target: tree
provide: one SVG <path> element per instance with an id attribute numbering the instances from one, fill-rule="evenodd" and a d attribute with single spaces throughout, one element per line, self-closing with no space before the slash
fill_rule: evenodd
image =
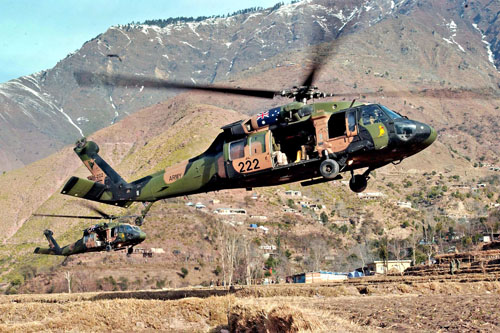
<path id="1" fill-rule="evenodd" d="M 329 219 L 327 214 L 323 211 L 322 213 L 321 211 L 320 218 L 323 224 L 329 223 L 328 222 Z"/>
<path id="2" fill-rule="evenodd" d="M 411 247 L 412 261 L 412 265 L 416 265 L 416 252 L 418 244 L 418 236 L 417 232 L 413 232 L 407 239 L 407 241 Z"/>
<path id="3" fill-rule="evenodd" d="M 491 212 L 487 218 L 482 221 L 486 229 L 490 234 L 491 236 L 492 241 L 493 239 L 493 234 L 499 230 L 500 228 L 500 210 L 497 209 L 492 212 Z"/>
<path id="4" fill-rule="evenodd" d="M 398 238 L 393 238 L 395 239 L 391 239 L 388 243 L 388 247 L 390 251 L 398 262 L 404 257 L 406 256 L 406 241 Z M 401 264 L 398 264 L 400 267 L 401 274 L 403 274 L 403 268 Z"/>
<path id="5" fill-rule="evenodd" d="M 380 258 L 384 263 L 385 268 L 387 273 L 389 255 L 388 246 L 388 241 L 387 237 L 383 237 L 378 243 L 378 248 L 377 253 Z"/>
<path id="6" fill-rule="evenodd" d="M 253 280 L 255 280 L 260 272 L 261 265 L 260 264 L 261 262 L 259 254 L 257 250 L 257 245 L 252 241 L 244 236 L 240 244 L 243 249 L 243 260 L 245 268 L 244 271 L 245 275 L 245 279 L 246 285 L 251 285 Z"/>
<path id="7" fill-rule="evenodd" d="M 218 235 L 217 234 L 218 242 L 218 250 L 220 255 L 222 267 L 224 285 L 228 287 L 232 285 L 233 277 L 235 269 L 237 262 L 237 257 L 239 248 L 237 245 L 239 237 L 231 228 L 222 222 L 221 221 L 217 227 Z"/>
<path id="8" fill-rule="evenodd" d="M 70 272 L 68 271 L 66 271 L 64 275 L 65 275 L 65 279 L 67 280 L 68 288 L 68 293 L 71 293 L 71 279 L 72 277 Z"/>
<path id="9" fill-rule="evenodd" d="M 323 239 L 319 238 L 315 239 L 310 242 L 309 251 L 309 259 L 310 267 L 314 271 L 318 271 L 320 270 L 323 259 L 325 256 L 329 251 L 328 245 L 326 243 Z"/>

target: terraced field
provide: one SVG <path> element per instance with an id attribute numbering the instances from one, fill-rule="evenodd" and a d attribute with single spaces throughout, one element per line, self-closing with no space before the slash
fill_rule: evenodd
<path id="1" fill-rule="evenodd" d="M 179 331 L 219 332 L 224 329 L 234 332 L 274 332 L 278 331 L 311 332 L 430 331 L 500 331 L 498 299 L 500 294 L 500 274 L 469 274 L 459 276 L 365 278 L 330 284 L 257 286 L 236 288 L 229 291 L 221 289 L 196 288 L 153 291 L 0 296 L 0 331 L 10 332 L 61 331 L 148 331 L 152 330 Z"/>

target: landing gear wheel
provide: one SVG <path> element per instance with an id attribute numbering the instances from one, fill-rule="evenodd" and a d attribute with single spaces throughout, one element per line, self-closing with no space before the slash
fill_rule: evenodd
<path id="1" fill-rule="evenodd" d="M 367 179 L 365 176 L 361 175 L 353 175 L 353 176 L 349 182 L 349 186 L 352 191 L 357 193 L 362 192 L 366 189 L 367 185 Z"/>
<path id="2" fill-rule="evenodd" d="M 143 218 L 141 217 L 136 217 L 136 219 L 134 221 L 135 225 L 140 226 L 142 226 L 143 222 Z"/>
<path id="3" fill-rule="evenodd" d="M 133 247 L 129 247 L 127 250 L 127 256 L 129 257 L 133 252 Z"/>
<path id="4" fill-rule="evenodd" d="M 327 179 L 333 179 L 338 175 L 339 171 L 339 164 L 334 160 L 330 159 L 326 159 L 321 163 L 320 168 L 320 172 L 323 177 Z"/>
<path id="5" fill-rule="evenodd" d="M 113 249 L 112 248 L 111 245 L 107 244 L 109 245 L 106 245 L 106 251 L 109 252 Z"/>

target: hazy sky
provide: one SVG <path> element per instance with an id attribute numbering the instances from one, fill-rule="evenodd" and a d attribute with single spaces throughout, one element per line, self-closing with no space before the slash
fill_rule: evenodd
<path id="1" fill-rule="evenodd" d="M 171 17 L 185 16 L 189 17 L 206 16 L 231 13 L 241 9 L 258 6 L 266 8 L 275 5 L 279 0 L 176 0 L 103 0 L 0 0 L 0 82 L 4 82 L 18 77 L 51 68 L 68 54 L 80 48 L 85 42 L 106 31 L 109 26 L 120 24 L 124 24 L 152 19 L 165 19 Z"/>

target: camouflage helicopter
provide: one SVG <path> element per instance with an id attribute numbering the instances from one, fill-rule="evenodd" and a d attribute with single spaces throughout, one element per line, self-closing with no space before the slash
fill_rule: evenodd
<path id="1" fill-rule="evenodd" d="M 96 209 L 93 209 L 102 215 L 101 217 L 91 216 L 58 215 L 46 214 L 34 214 L 34 216 L 55 217 L 74 218 L 95 219 L 99 220 L 108 219 L 108 222 L 98 223 L 84 230 L 82 238 L 71 244 L 65 246 L 61 248 L 53 237 L 53 232 L 47 229 L 43 232 L 49 243 L 49 248 L 43 248 L 37 247 L 34 251 L 35 254 L 41 254 L 67 256 L 83 253 L 92 252 L 96 252 L 127 249 L 127 255 L 133 254 L 133 247 L 146 239 L 146 235 L 138 226 L 134 226 L 127 223 L 113 222 L 115 219 L 122 218 L 108 215 Z"/>
<path id="2" fill-rule="evenodd" d="M 110 74 L 98 74 L 82 71 L 73 73 L 77 82 L 81 87 L 103 85 L 118 87 L 142 86 L 157 89 L 190 89 L 212 92 L 267 98 L 282 96 L 294 99 L 291 103 L 270 109 L 252 117 L 222 126 L 222 131 L 204 153 L 148 176 L 128 183 L 99 156 L 99 148 L 97 144 L 84 138 L 78 141 L 74 150 L 92 175 L 86 179 L 71 176 L 60 193 L 117 206 L 127 207 L 134 202 L 154 202 L 161 199 L 224 189 L 264 187 L 299 181 L 306 186 L 342 178 L 341 173 L 349 172 L 351 176 L 349 186 L 352 191 L 361 192 L 366 188 L 370 172 L 391 163 L 396 163 L 423 150 L 435 141 L 437 133 L 431 126 L 415 120 L 411 120 L 381 104 L 367 104 L 356 102 L 336 101 L 309 103 L 308 101 L 334 96 L 319 91 L 313 82 L 324 61 L 320 59 L 300 86 L 281 91 L 235 88 L 210 85 L 198 85 L 137 76 Z M 366 169 L 361 175 L 353 173 L 360 169 Z M 339 96 L 353 94 L 335 94 Z"/>

